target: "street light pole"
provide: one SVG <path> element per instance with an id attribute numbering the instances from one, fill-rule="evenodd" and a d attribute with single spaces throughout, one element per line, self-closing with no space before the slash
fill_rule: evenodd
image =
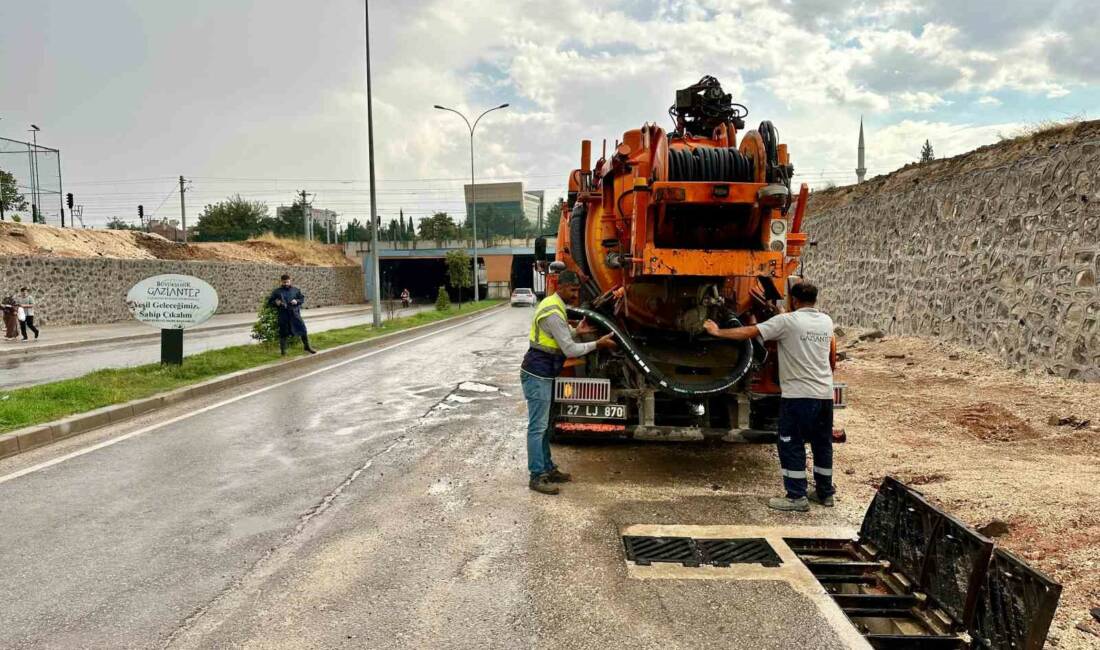
<path id="1" fill-rule="evenodd" d="M 31 128 L 33 145 L 32 166 L 33 187 L 32 192 L 32 223 L 38 223 L 38 215 L 41 211 L 41 203 L 40 182 L 38 170 L 37 153 L 37 133 L 40 129 L 37 125 L 31 124 Z"/>
<path id="2" fill-rule="evenodd" d="M 482 117 L 493 111 L 506 108 L 510 105 L 506 103 L 499 106 L 491 108 L 485 111 L 471 124 L 464 114 L 456 110 L 438 105 L 433 108 L 454 113 L 462 118 L 468 127 L 470 136 L 471 191 L 470 202 L 472 222 L 473 246 L 473 276 L 474 302 L 479 302 L 479 282 L 477 244 L 477 227 L 476 188 L 474 158 L 474 135 L 476 127 Z"/>
<path id="3" fill-rule="evenodd" d="M 381 285 L 379 257 L 375 181 L 375 165 L 373 141 L 373 122 L 370 54 L 369 0 L 364 0 L 366 44 L 366 76 L 367 98 L 368 138 L 369 178 L 371 235 L 371 261 L 372 285 L 371 290 L 372 318 L 373 326 L 377 328 L 382 325 L 381 293 Z"/>

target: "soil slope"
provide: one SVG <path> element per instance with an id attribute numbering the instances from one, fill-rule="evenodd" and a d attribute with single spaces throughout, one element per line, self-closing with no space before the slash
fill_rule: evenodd
<path id="1" fill-rule="evenodd" d="M 63 229 L 50 226 L 0 222 L 0 256 L 39 256 L 81 258 L 103 257 L 125 259 L 204 260 L 306 266 L 354 266 L 356 262 L 346 257 L 340 246 L 265 236 L 241 242 L 228 242 L 185 244 L 172 242 L 158 235 L 126 230 Z"/>

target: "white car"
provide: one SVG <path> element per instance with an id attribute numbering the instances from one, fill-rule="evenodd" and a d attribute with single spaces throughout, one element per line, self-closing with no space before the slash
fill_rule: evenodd
<path id="1" fill-rule="evenodd" d="M 534 307 L 537 302 L 536 297 L 532 290 L 528 288 L 517 288 L 512 292 L 510 302 L 512 306 L 521 306 Z"/>

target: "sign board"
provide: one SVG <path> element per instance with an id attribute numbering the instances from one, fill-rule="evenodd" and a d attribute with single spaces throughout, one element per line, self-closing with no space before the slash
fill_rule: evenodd
<path id="1" fill-rule="evenodd" d="M 201 324 L 213 316 L 218 306 L 218 297 L 216 291 L 210 284 L 196 277 L 177 274 L 164 274 L 147 278 L 134 285 L 127 294 L 127 305 L 136 319 L 163 330 L 184 329 Z"/>

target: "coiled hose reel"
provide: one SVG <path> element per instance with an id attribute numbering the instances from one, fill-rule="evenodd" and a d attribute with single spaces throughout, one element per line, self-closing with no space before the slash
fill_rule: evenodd
<path id="1" fill-rule="evenodd" d="M 686 397 L 707 395 L 723 392 L 731 388 L 744 378 L 751 366 L 754 358 L 754 345 L 750 340 L 736 341 L 740 347 L 738 360 L 736 365 L 726 377 L 708 383 L 686 385 L 671 379 L 658 369 L 653 363 L 639 348 L 630 336 L 623 332 L 612 319 L 599 312 L 585 308 L 567 307 L 568 316 L 577 319 L 585 318 L 600 325 L 615 335 L 619 343 L 628 354 L 631 361 L 646 378 L 649 383 L 659 390 Z M 741 323 L 736 317 L 730 317 L 722 323 L 723 328 L 741 327 Z"/>

